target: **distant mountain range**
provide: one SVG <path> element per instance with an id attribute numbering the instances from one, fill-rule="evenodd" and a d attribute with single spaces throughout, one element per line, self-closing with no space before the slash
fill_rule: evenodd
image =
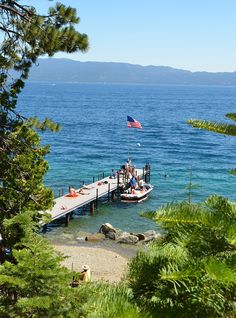
<path id="1" fill-rule="evenodd" d="M 144 66 L 125 63 L 101 62 L 83 62 L 66 59 L 61 59 L 51 58 L 49 59 L 39 59 L 39 66 L 35 66 L 31 69 L 29 80 L 35 82 L 43 81 L 52 82 L 77 82 L 110 83 L 125 83 L 160 84 L 189 85 L 236 85 L 236 72 L 218 72 L 214 73 L 208 72 L 194 72 L 163 66 Z"/>

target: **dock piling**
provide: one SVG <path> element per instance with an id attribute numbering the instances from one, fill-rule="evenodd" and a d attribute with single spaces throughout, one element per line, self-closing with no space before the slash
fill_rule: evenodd
<path id="1" fill-rule="evenodd" d="M 93 200 L 90 204 L 90 214 L 93 215 L 94 215 L 94 211 L 95 207 L 94 205 L 94 201 Z"/>
<path id="2" fill-rule="evenodd" d="M 65 217 L 65 226 L 67 227 L 69 225 L 70 217 L 70 212 L 66 214 Z"/>
<path id="3" fill-rule="evenodd" d="M 96 208 L 98 208 L 98 189 L 96 189 Z"/>
<path id="4" fill-rule="evenodd" d="M 144 169 L 145 169 L 145 182 L 148 182 L 146 183 L 150 182 L 150 164 L 147 162 Z"/>
<path id="5" fill-rule="evenodd" d="M 108 199 L 109 201 L 110 193 L 110 183 L 108 183 Z"/>

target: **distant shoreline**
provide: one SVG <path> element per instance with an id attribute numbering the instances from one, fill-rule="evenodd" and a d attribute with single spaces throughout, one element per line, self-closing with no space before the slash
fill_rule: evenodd
<path id="1" fill-rule="evenodd" d="M 178 69 L 167 66 L 155 66 L 151 65 L 147 66 L 126 63 L 104 62 L 82 62 L 68 59 L 52 58 L 44 58 L 38 60 L 38 63 L 32 67 L 30 74 L 29 79 L 32 82 L 48 81 L 53 83 L 58 82 L 84 83 L 131 84 L 165 85 L 202 85 L 236 86 L 236 72 L 216 72 L 196 71 L 194 72 L 182 69 Z"/>
<path id="2" fill-rule="evenodd" d="M 65 84 L 94 85 L 112 85 L 137 86 L 150 86 L 171 87 L 224 87 L 222 88 L 231 87 L 236 87 L 236 83 L 234 84 L 163 84 L 157 83 L 159 84 L 151 83 L 137 83 L 113 82 L 88 82 L 58 81 L 38 81 L 28 80 L 27 79 L 26 84 L 41 84 L 54 86 L 58 84 Z"/>

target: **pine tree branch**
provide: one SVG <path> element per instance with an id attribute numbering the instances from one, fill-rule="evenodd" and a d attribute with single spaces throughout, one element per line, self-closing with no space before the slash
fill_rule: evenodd
<path id="1" fill-rule="evenodd" d="M 23 35 L 11 29 L 8 29 L 2 26 L 0 26 L 0 30 L 4 31 L 4 32 L 8 33 L 8 36 L 11 37 L 9 33 L 15 34 L 16 35 L 20 37 L 24 36 Z"/>
<path id="2" fill-rule="evenodd" d="M 192 127 L 206 130 L 211 131 L 222 134 L 227 135 L 236 136 L 236 126 L 234 125 L 220 123 L 202 120 L 197 120 L 191 119 L 186 122 L 192 126 Z"/>
<path id="3" fill-rule="evenodd" d="M 28 16 L 30 16 L 31 12 L 26 9 L 25 6 L 22 6 L 15 1 L 12 1 L 13 5 L 14 5 L 26 13 L 27 13 Z"/>
<path id="4" fill-rule="evenodd" d="M 231 120 L 236 121 L 236 113 L 229 113 L 225 115 L 225 117 L 231 119 Z"/>
<path id="5" fill-rule="evenodd" d="M 0 5 L 0 9 L 2 9 L 8 12 L 10 12 L 16 15 L 21 17 L 24 20 L 28 22 L 32 21 L 31 20 L 30 18 L 20 12 L 13 8 L 13 7 L 1 4 Z"/>

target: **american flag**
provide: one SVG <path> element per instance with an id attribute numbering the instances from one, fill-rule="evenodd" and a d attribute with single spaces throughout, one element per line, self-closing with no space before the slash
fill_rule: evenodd
<path id="1" fill-rule="evenodd" d="M 127 116 L 127 124 L 128 128 L 142 128 L 141 123 L 133 118 L 129 116 Z"/>

